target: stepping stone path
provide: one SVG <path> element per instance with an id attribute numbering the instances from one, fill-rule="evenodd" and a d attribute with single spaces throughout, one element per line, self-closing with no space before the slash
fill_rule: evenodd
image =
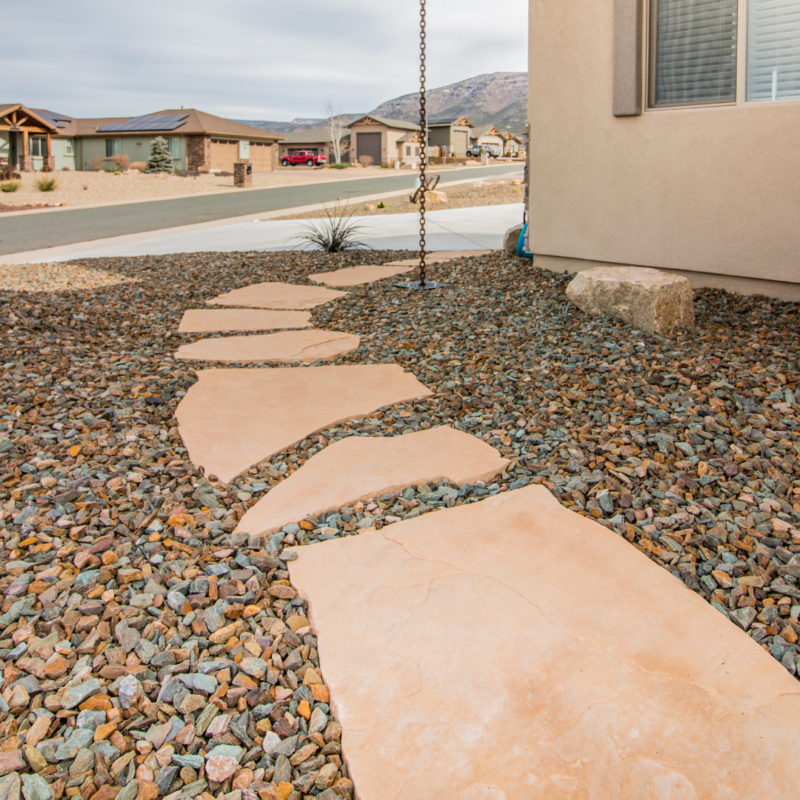
<path id="1" fill-rule="evenodd" d="M 239 306 L 264 309 L 309 309 L 345 296 L 346 293 L 320 287 L 301 285 L 295 285 L 277 282 L 266 282 L 237 289 L 206 301 L 210 305 Z"/>
<path id="2" fill-rule="evenodd" d="M 258 503 L 247 512 L 239 524 L 237 531 L 258 534 L 271 533 L 307 517 L 334 510 L 371 497 L 400 491 L 414 484 L 440 482 L 445 478 L 459 486 L 488 480 L 503 471 L 509 463 L 494 448 L 474 437 L 448 426 L 395 437 L 350 437 L 332 443 L 274 488 Z"/>
<path id="3" fill-rule="evenodd" d="M 339 287 L 360 285 L 396 275 L 411 270 L 412 266 L 365 265 L 328 272 L 309 275 L 310 280 L 320 283 Z"/>
<path id="4" fill-rule="evenodd" d="M 430 396 L 431 392 L 412 375 L 397 365 L 382 364 L 260 369 L 212 369 L 198 372 L 198 382 L 191 387 L 177 408 L 179 429 L 192 461 L 227 483 L 248 468 L 295 444 L 314 432 L 344 420 L 364 416 L 384 406 Z"/>
<path id="5" fill-rule="evenodd" d="M 293 331 L 261 335 L 203 339 L 180 347 L 176 354 L 176 358 L 184 359 L 228 362 L 269 361 L 287 362 L 294 361 L 314 361 L 332 358 L 352 351 L 358 348 L 361 337 L 351 334 L 315 330 Z"/>
<path id="6" fill-rule="evenodd" d="M 611 530 L 562 507 L 544 487 L 532 486 L 399 523 L 373 532 L 296 549 L 297 561 L 289 565 L 292 582 L 309 601 L 310 619 L 318 638 L 321 665 L 343 733 L 347 760 L 360 800 L 510 800 L 514 798 L 797 798 L 800 688 L 796 680 L 742 631 Z"/>
<path id="7" fill-rule="evenodd" d="M 182 333 L 199 333 L 233 331 L 259 331 L 283 328 L 306 328 L 312 326 L 310 313 L 301 311 L 270 311 L 246 309 L 193 309 L 185 311 L 178 330 Z"/>

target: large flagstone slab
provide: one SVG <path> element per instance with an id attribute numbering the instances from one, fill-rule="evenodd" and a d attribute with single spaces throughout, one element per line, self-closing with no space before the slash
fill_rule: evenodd
<path id="1" fill-rule="evenodd" d="M 332 358 L 357 349 L 361 338 L 357 335 L 313 329 L 281 332 L 272 334 L 203 339 L 180 347 L 176 353 L 176 358 L 183 359 L 228 362 L 271 361 L 286 362 L 298 360 L 308 362 Z"/>
<path id="2" fill-rule="evenodd" d="M 474 251 L 449 251 L 426 253 L 426 264 L 436 264 L 456 259 L 486 255 L 496 252 L 492 250 L 478 250 Z M 401 260 L 386 263 L 384 266 L 406 266 L 411 267 L 419 265 L 419 257 Z"/>
<path id="3" fill-rule="evenodd" d="M 312 325 L 310 313 L 301 311 L 274 311 L 243 309 L 192 309 L 184 312 L 178 332 L 189 333 L 221 332 L 228 331 L 254 331 L 284 328 L 306 328 Z"/>
<path id="4" fill-rule="evenodd" d="M 347 293 L 321 287 L 273 282 L 265 282 L 248 286 L 228 292 L 206 301 L 210 305 L 218 305 L 239 306 L 266 309 L 309 309 L 345 296 Z"/>
<path id="5" fill-rule="evenodd" d="M 290 565 L 291 581 L 309 601 L 310 620 L 319 637 L 320 665 L 343 731 L 343 747 L 360 800 L 623 800 L 800 798 L 800 684 L 750 638 L 672 576 L 611 531 L 560 506 L 544 487 L 534 486 L 387 526 L 383 530 L 295 549 L 299 559 Z"/>
<path id="6" fill-rule="evenodd" d="M 383 364 L 261 369 L 212 369 L 198 371 L 198 381 L 190 388 L 176 410 L 180 433 L 193 463 L 227 483 L 245 470 L 295 444 L 316 431 L 348 419 L 358 418 L 392 404 L 430 396 L 432 392 L 398 365 Z"/>
<path id="7" fill-rule="evenodd" d="M 408 271 L 412 266 L 363 265 L 329 272 L 313 274 L 309 276 L 312 281 L 332 286 L 345 287 L 360 285 L 396 275 Z"/>
<path id="8" fill-rule="evenodd" d="M 394 437 L 370 437 L 352 436 L 333 443 L 311 458 L 299 469 L 275 487 L 245 514 L 236 530 L 254 534 L 269 534 L 288 524 L 382 494 L 399 491 L 413 485 L 447 478 L 458 485 L 488 480 L 503 471 L 509 463 L 494 448 L 477 438 L 447 425 L 432 429 Z"/>

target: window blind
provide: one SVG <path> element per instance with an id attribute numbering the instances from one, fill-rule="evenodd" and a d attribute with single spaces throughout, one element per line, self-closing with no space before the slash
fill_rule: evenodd
<path id="1" fill-rule="evenodd" d="M 748 16 L 747 91 L 747 100 L 774 100 L 800 97 L 800 0 L 750 0 Z"/>
<path id="2" fill-rule="evenodd" d="M 654 42 L 655 48 L 654 105 L 733 101 L 736 97 L 737 51 L 737 0 L 654 0 Z"/>

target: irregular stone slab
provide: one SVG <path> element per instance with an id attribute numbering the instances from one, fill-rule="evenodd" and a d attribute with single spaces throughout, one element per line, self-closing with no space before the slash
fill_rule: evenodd
<path id="1" fill-rule="evenodd" d="M 320 664 L 343 735 L 351 777 L 362 800 L 465 800 L 671 798 L 799 798 L 800 684 L 749 637 L 681 583 L 611 531 L 560 506 L 544 487 L 533 486 L 385 527 L 381 530 L 295 549 L 299 560 L 290 564 L 291 581 L 309 601 L 310 620 L 319 637 Z"/>
<path id="2" fill-rule="evenodd" d="M 594 316 L 607 315 L 621 320 L 642 331 L 667 335 L 678 329 L 693 327 L 695 322 L 693 303 L 693 292 L 689 281 L 684 277 L 665 273 L 655 269 L 621 266 L 617 267 L 599 267 L 578 273 L 568 286 L 566 292 L 568 298 L 582 310 Z"/>
<path id="3" fill-rule="evenodd" d="M 433 393 L 400 366 L 383 364 L 261 369 L 211 369 L 198 371 L 198 382 L 191 387 L 177 408 L 179 430 L 193 462 L 226 483 L 248 468 L 297 443 L 314 432 L 347 419 L 362 417 L 384 406 L 429 396 Z"/>
<path id="4" fill-rule="evenodd" d="M 346 293 L 320 287 L 273 282 L 264 282 L 237 289 L 206 301 L 210 305 L 224 305 L 268 309 L 309 309 L 345 296 Z"/>
<path id="5" fill-rule="evenodd" d="M 310 313 L 299 311 L 273 311 L 242 309 L 193 309 L 185 311 L 180 324 L 179 333 L 195 333 L 237 331 L 255 331 L 285 328 L 306 328 L 312 326 Z"/>
<path id="6" fill-rule="evenodd" d="M 524 224 L 520 224 L 509 229 L 504 236 L 503 249 L 506 255 L 511 256 L 516 256 L 519 240 L 520 237 L 524 228 Z"/>
<path id="7" fill-rule="evenodd" d="M 193 343 L 181 346 L 174 356 L 180 359 L 229 362 L 272 361 L 285 362 L 297 360 L 304 361 L 313 361 L 332 358 L 352 351 L 358 348 L 361 338 L 357 335 L 318 330 L 308 330 L 259 335 L 204 339 Z"/>
<path id="8" fill-rule="evenodd" d="M 456 259 L 486 255 L 496 252 L 492 250 L 480 250 L 478 251 L 449 251 L 435 252 L 426 254 L 426 264 L 433 264 L 440 263 Z M 419 262 L 419 257 L 386 263 L 384 266 L 418 266 Z"/>
<path id="9" fill-rule="evenodd" d="M 363 265 L 360 266 L 342 269 L 330 272 L 318 273 L 309 276 L 312 281 L 333 286 L 354 286 L 372 282 L 408 271 L 412 266 Z"/>
<path id="10" fill-rule="evenodd" d="M 396 437 L 370 437 L 352 436 L 333 443 L 307 461 L 303 466 L 275 487 L 244 515 L 236 530 L 256 534 L 272 533 L 287 524 L 339 508 L 367 498 L 401 490 L 415 484 L 434 482 L 447 478 L 458 485 L 487 480 L 502 472 L 509 463 L 494 448 L 477 438 L 447 425 Z"/>

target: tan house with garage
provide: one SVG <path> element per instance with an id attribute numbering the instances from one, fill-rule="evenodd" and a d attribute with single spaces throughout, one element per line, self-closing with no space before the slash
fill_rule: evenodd
<path id="1" fill-rule="evenodd" d="M 569 273 L 607 264 L 653 267 L 684 275 L 693 283 L 800 301 L 800 0 L 553 0 L 530 0 L 529 113 L 532 132 L 528 149 L 531 188 L 528 246 L 538 267 Z"/>
<path id="2" fill-rule="evenodd" d="M 363 156 L 368 156 L 372 159 L 372 163 L 379 167 L 382 163 L 392 162 L 403 159 L 404 147 L 409 146 L 407 142 L 400 141 L 407 133 L 421 130 L 418 125 L 400 120 L 385 119 L 368 115 L 350 124 L 351 141 L 350 150 L 350 163 L 360 163 L 359 159 Z"/>
<path id="3" fill-rule="evenodd" d="M 493 126 L 485 126 L 487 127 L 475 128 L 471 133 L 471 146 L 484 145 L 488 145 L 500 148 L 500 152 L 503 153 L 505 149 L 506 141 L 503 133 Z"/>
<path id="4" fill-rule="evenodd" d="M 20 104 L 0 105 L 0 163 L 10 163 L 20 170 L 61 169 L 86 170 L 97 164 L 111 169 L 114 156 L 125 155 L 133 162 L 148 162 L 152 140 L 159 136 L 167 139 L 175 170 L 223 171 L 232 172 L 235 161 L 250 161 L 255 171 L 272 171 L 277 161 L 277 146 L 283 137 L 249 126 L 193 109 L 168 110 L 138 117 L 76 119 L 42 109 L 28 109 Z"/>
<path id="5" fill-rule="evenodd" d="M 284 136 L 279 146 L 279 158 L 290 155 L 299 150 L 309 151 L 315 154 L 326 156 L 329 164 L 334 162 L 334 151 L 330 129 L 325 128 L 301 131 L 287 132 Z M 350 135 L 349 129 L 344 129 L 341 142 L 341 149 L 342 161 L 349 161 Z"/>
<path id="6" fill-rule="evenodd" d="M 428 143 L 430 147 L 441 147 L 441 154 L 461 158 L 466 157 L 466 152 L 470 144 L 470 137 L 474 126 L 464 117 L 443 119 L 433 119 L 428 122 Z"/>

